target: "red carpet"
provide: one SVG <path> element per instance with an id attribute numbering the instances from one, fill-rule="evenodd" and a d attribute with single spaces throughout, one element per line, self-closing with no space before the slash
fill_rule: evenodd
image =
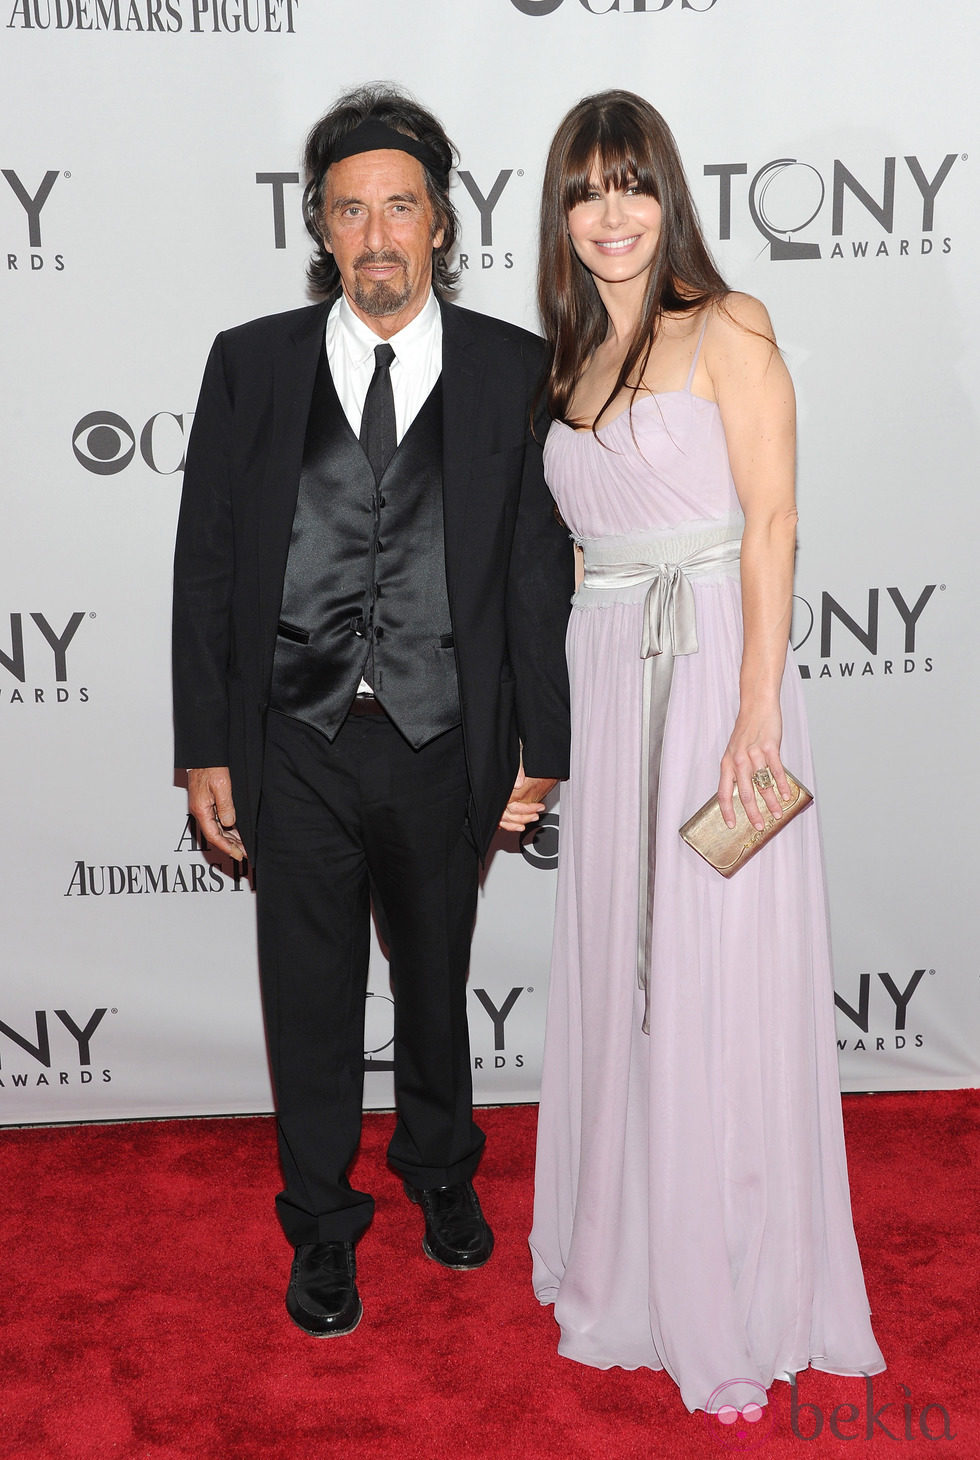
<path id="1" fill-rule="evenodd" d="M 282 1306 L 289 1256 L 271 1210 L 277 1180 L 272 1121 L 265 1119 L 205 1120 L 0 1132 L 5 1281 L 0 1452 L 4 1460 L 141 1460 L 363 1457 L 367 1460 L 418 1460 L 444 1456 L 675 1460 L 755 1450 L 777 1460 L 813 1455 L 980 1457 L 977 1290 L 980 1091 L 847 1097 L 845 1107 L 855 1217 L 879 1339 L 890 1369 L 874 1380 L 870 1414 L 864 1382 L 811 1373 L 802 1376 L 794 1415 L 788 1386 L 778 1384 L 765 1420 L 726 1431 L 713 1419 L 685 1413 L 673 1384 L 662 1374 L 593 1371 L 557 1358 L 554 1319 L 530 1295 L 528 1246 L 535 1109 L 524 1107 L 480 1112 L 489 1139 L 478 1185 L 498 1239 L 494 1259 L 479 1273 L 446 1273 L 420 1253 L 420 1218 L 382 1163 L 391 1117 L 368 1116 L 358 1178 L 377 1194 L 377 1218 L 358 1250 L 364 1321 L 349 1338 L 316 1341 L 293 1327 Z"/>

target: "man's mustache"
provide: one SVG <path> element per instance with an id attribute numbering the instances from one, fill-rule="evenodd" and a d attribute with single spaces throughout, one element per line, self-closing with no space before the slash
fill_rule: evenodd
<path id="1" fill-rule="evenodd" d="M 354 264 L 355 270 L 366 266 L 393 265 L 405 267 L 406 261 L 403 256 L 391 251 L 383 251 L 377 253 L 367 252 L 363 253 L 355 259 Z"/>

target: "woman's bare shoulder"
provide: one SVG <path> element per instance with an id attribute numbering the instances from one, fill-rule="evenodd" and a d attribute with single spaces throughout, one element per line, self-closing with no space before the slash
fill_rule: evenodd
<path id="1" fill-rule="evenodd" d="M 760 337 L 762 341 L 774 346 L 775 337 L 770 317 L 765 305 L 756 297 L 737 291 L 731 291 L 709 306 L 709 332 L 718 342 L 727 341 L 732 343 L 748 334 Z"/>

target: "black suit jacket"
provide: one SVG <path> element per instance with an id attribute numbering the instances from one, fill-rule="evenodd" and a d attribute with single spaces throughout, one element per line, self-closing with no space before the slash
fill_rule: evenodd
<path id="1" fill-rule="evenodd" d="M 564 637 L 573 583 L 572 553 L 567 534 L 556 521 L 542 472 L 541 426 L 531 435 L 528 410 L 543 364 L 543 342 L 516 326 L 443 303 L 443 461 L 446 573 L 456 652 L 474 837 L 484 855 L 515 778 L 521 740 L 527 774 L 560 778 L 568 775 L 569 716 Z M 279 610 L 314 380 L 329 303 L 257 320 L 218 336 L 208 361 L 188 449 L 175 555 L 174 654 L 175 763 L 180 767 L 230 766 L 239 830 L 254 860 L 265 727 Z"/>

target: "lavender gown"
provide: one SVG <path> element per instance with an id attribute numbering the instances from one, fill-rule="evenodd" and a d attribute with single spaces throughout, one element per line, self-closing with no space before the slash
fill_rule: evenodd
<path id="1" fill-rule="evenodd" d="M 554 1303 L 562 1355 L 595 1367 L 667 1369 L 689 1409 L 754 1401 L 773 1380 L 812 1366 L 841 1374 L 877 1373 L 885 1366 L 874 1339 L 851 1216 L 842 1129 L 825 890 L 816 810 L 801 815 L 729 882 L 682 842 L 677 830 L 716 788 L 719 764 L 737 712 L 742 629 L 737 564 L 692 577 L 699 651 L 676 658 L 663 739 L 650 984 L 650 1035 L 641 1032 L 644 1000 L 636 979 L 642 662 L 639 649 L 645 588 L 578 591 L 567 632 L 573 720 L 571 776 L 562 793 L 557 909 L 539 1120 L 532 1247 L 534 1288 L 541 1303 Z M 679 561 L 706 539 L 740 535 L 742 523 L 718 407 L 690 392 L 697 354 L 685 390 L 641 398 L 625 413 L 593 434 L 554 423 L 545 446 L 546 475 L 564 520 L 589 551 L 619 537 L 652 550 L 649 562 Z M 800 678 L 789 654 L 781 692 L 784 764 L 814 788 Z"/>

